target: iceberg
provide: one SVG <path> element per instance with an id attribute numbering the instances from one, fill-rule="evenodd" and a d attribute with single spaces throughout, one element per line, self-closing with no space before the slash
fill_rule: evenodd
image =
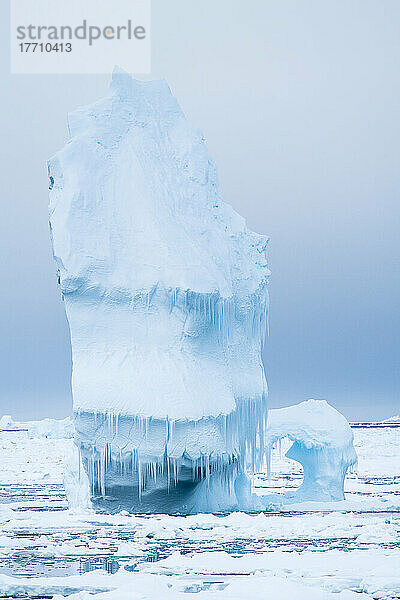
<path id="1" fill-rule="evenodd" d="M 294 442 L 286 453 L 287 457 L 300 463 L 303 468 L 303 481 L 300 487 L 294 491 L 285 494 L 283 502 L 325 501 L 339 501 L 344 499 L 344 482 L 347 470 L 357 464 L 357 456 L 353 445 L 354 435 L 345 417 L 325 401 L 311 399 L 293 406 L 269 411 L 266 440 L 267 446 L 271 449 L 274 444 L 287 437 Z"/>
<path id="2" fill-rule="evenodd" d="M 216 167 L 208 154 L 203 135 L 190 127 L 165 81 L 138 81 L 116 68 L 107 97 L 69 115 L 70 142 L 49 161 L 50 225 L 54 255 L 71 334 L 75 442 L 78 449 L 65 473 L 65 484 L 71 508 L 142 512 L 196 512 L 263 509 L 269 500 L 252 494 L 248 474 L 264 468 L 273 443 L 288 435 L 294 442 L 287 455 L 303 464 L 304 480 L 301 488 L 283 500 L 341 500 L 346 471 L 355 461 L 352 433 L 344 417 L 324 402 L 311 401 L 292 407 L 271 411 L 267 424 L 267 387 L 261 355 L 268 319 L 268 284 L 267 237 L 248 230 L 244 220 L 219 195 Z"/>
<path id="3" fill-rule="evenodd" d="M 142 512 L 160 512 L 231 509 L 250 501 L 246 468 L 260 469 L 264 461 L 267 387 L 260 353 L 267 326 L 269 272 L 266 253 L 268 238 L 249 231 L 244 220 L 219 195 L 216 167 L 208 154 L 203 135 L 190 127 L 165 81 L 138 81 L 116 68 L 107 97 L 69 115 L 70 142 L 49 161 L 50 223 L 54 255 L 71 334 L 73 365 L 72 382 L 74 409 L 75 437 L 90 484 L 94 505 L 109 510 L 125 508 Z"/>

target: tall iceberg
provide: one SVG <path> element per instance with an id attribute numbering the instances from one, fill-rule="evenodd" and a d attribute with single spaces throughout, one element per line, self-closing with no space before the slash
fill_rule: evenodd
<path id="1" fill-rule="evenodd" d="M 260 352 L 266 329 L 268 306 L 267 237 L 248 231 L 244 221 L 219 195 L 216 169 L 207 151 L 203 135 L 190 127 L 165 81 L 141 82 L 116 69 L 107 97 L 69 115 L 70 142 L 49 161 L 50 219 L 54 254 L 71 334 L 73 365 L 72 379 L 76 440 L 90 484 L 93 501 L 100 507 L 146 511 L 170 511 L 217 510 L 244 507 L 248 493 L 246 470 L 259 468 L 264 460 L 266 417 L 266 384 Z"/>

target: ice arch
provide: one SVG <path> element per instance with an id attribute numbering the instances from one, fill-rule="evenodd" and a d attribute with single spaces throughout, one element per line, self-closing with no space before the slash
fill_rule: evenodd
<path id="1" fill-rule="evenodd" d="M 283 498 L 283 502 L 320 501 L 336 501 L 344 499 L 344 481 L 348 469 L 356 464 L 357 458 L 353 444 L 353 433 L 345 417 L 325 401 L 311 399 L 296 405 L 269 411 L 267 433 L 266 437 L 269 448 L 280 439 L 287 437 L 293 440 L 293 444 L 286 453 L 287 457 L 299 462 L 303 468 L 303 482 L 297 490 L 287 493 Z"/>

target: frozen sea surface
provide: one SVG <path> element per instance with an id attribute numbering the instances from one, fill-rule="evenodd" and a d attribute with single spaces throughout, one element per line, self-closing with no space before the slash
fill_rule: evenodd
<path id="1" fill-rule="evenodd" d="M 359 458 L 358 473 L 349 474 L 346 483 L 346 501 L 329 504 L 305 503 L 284 508 L 272 504 L 268 512 L 257 514 L 234 513 L 223 515 L 205 514 L 182 516 L 78 513 L 69 511 L 62 482 L 64 457 L 70 453 L 71 439 L 30 438 L 27 431 L 0 431 L 0 598 L 61 598 L 67 596 L 72 600 L 201 599 L 325 600 L 400 599 L 400 427 L 354 429 L 356 447 Z M 280 493 L 300 484 L 302 475 L 296 463 L 284 458 L 285 442 L 273 451 L 271 480 L 261 472 L 254 479 L 254 490 L 260 494 Z"/>

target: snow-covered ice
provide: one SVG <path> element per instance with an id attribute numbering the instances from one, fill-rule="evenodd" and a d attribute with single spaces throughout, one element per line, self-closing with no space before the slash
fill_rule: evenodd
<path id="1" fill-rule="evenodd" d="M 0 478 L 0 595 L 12 598 L 53 598 L 59 600 L 66 596 L 74 600 L 102 600 L 191 598 L 247 600 L 252 597 L 267 600 L 286 599 L 329 600 L 391 599 L 400 596 L 400 428 L 354 429 L 355 445 L 359 460 L 357 473 L 350 473 L 346 480 L 346 496 L 343 501 L 330 503 L 309 502 L 287 505 L 272 504 L 268 511 L 253 514 L 245 513 L 180 515 L 99 514 L 88 508 L 79 511 L 68 509 L 63 482 L 65 457 L 73 450 L 73 440 L 29 436 L 29 423 L 21 423 L 20 430 L 6 429 L 0 432 L 0 458 L 2 466 Z M 260 495 L 280 495 L 301 485 L 302 474 L 300 464 L 284 456 L 291 442 L 285 439 L 280 447 L 276 444 L 272 452 L 270 478 L 265 469 L 256 474 L 253 483 L 254 492 Z"/>
<path id="2" fill-rule="evenodd" d="M 35 438 L 41 438 L 64 439 L 74 437 L 74 428 L 73 421 L 70 416 L 62 420 L 52 419 L 46 418 L 38 421 L 20 422 L 13 420 L 10 415 L 3 415 L 0 420 L 0 430 L 10 431 L 14 430 L 27 431 L 30 437 Z"/>

